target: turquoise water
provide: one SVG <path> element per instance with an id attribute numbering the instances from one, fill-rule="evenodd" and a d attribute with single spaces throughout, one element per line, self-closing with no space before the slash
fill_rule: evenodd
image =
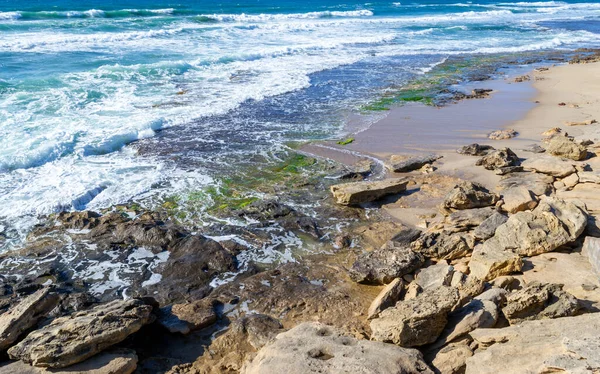
<path id="1" fill-rule="evenodd" d="M 260 1 L 228 2 L 204 1 L 1 1 L 0 8 L 0 218 L 6 236 L 24 234 L 39 215 L 67 209 L 99 209 L 132 199 L 141 200 L 214 183 L 228 166 L 243 167 L 259 156 L 267 159 L 287 141 L 326 138 L 339 133 L 346 115 L 388 89 L 427 72 L 451 56 L 597 47 L 599 43 L 600 2 L 557 2 L 436 1 L 412 2 Z"/>

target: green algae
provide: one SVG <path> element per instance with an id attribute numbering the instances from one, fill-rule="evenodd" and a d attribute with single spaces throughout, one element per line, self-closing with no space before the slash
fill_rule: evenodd
<path id="1" fill-rule="evenodd" d="M 342 145 L 342 146 L 351 144 L 352 143 L 355 141 L 355 138 L 351 137 L 337 142 L 338 145 Z"/>

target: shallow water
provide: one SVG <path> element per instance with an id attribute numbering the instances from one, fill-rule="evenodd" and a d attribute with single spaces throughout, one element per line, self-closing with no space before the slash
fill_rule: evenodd
<path id="1" fill-rule="evenodd" d="M 250 1 L 230 3 L 211 1 L 190 1 L 180 4 L 164 1 L 8 1 L 0 2 L 0 232 L 12 243 L 26 233 L 39 215 L 73 209 L 99 209 L 134 199 L 143 201 L 216 183 L 223 176 L 276 160 L 288 141 L 322 139 L 340 136 L 347 118 L 378 96 L 434 69 L 452 56 L 497 54 L 597 46 L 599 39 L 600 4 L 592 2 L 440 2 L 339 2 Z M 379 113 L 362 117 L 367 122 L 379 117 Z"/>

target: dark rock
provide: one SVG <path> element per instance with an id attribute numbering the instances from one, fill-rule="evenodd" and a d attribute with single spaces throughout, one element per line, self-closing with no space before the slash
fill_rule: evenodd
<path id="1" fill-rule="evenodd" d="M 515 166 L 519 165 L 520 161 L 517 155 L 513 151 L 508 148 L 502 148 L 504 149 L 499 149 L 488 152 L 487 154 L 477 161 L 476 165 L 481 166 L 488 170 L 494 170 L 507 167 Z"/>
<path id="2" fill-rule="evenodd" d="M 481 240 L 486 240 L 494 236 L 496 229 L 507 221 L 508 217 L 498 212 L 494 212 L 494 213 L 479 225 L 473 232 L 474 238 Z"/>
<path id="3" fill-rule="evenodd" d="M 390 241 L 379 249 L 369 252 L 362 253 L 357 259 L 350 270 L 350 275 L 353 280 L 360 283 L 377 284 L 386 284 L 399 277 L 411 273 L 420 267 L 424 262 L 423 256 L 415 252 L 407 245 Z"/>
<path id="4" fill-rule="evenodd" d="M 495 148 L 489 145 L 482 145 L 475 143 L 463 147 L 457 150 L 458 154 L 462 154 L 474 156 L 483 156 L 487 154 L 491 151 L 495 149 Z"/>
<path id="5" fill-rule="evenodd" d="M 494 205 L 498 200 L 498 195 L 491 193 L 483 186 L 477 183 L 465 181 L 455 186 L 446 196 L 443 203 L 443 208 L 456 209 L 460 210 L 463 209 L 470 209 Z"/>
<path id="6" fill-rule="evenodd" d="M 438 155 L 432 154 L 426 155 L 419 155 L 401 159 L 397 161 L 392 158 L 389 164 L 386 165 L 390 170 L 397 173 L 401 173 L 408 172 L 419 169 L 425 165 L 430 164 L 443 157 Z"/>
<path id="7" fill-rule="evenodd" d="M 425 257 L 443 260 L 451 260 L 464 257 L 472 251 L 474 246 L 474 241 L 470 236 L 461 234 L 448 234 L 441 232 L 433 232 L 429 233 L 425 233 L 415 241 L 412 243 L 411 248 L 416 252 L 420 253 Z"/>

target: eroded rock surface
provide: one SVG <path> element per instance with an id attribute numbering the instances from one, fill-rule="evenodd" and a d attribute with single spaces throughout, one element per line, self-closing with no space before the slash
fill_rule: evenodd
<path id="1" fill-rule="evenodd" d="M 511 324 L 516 324 L 526 320 L 542 319 L 547 318 L 556 318 L 574 315 L 579 309 L 579 304 L 577 299 L 572 295 L 562 289 L 562 285 L 554 284 L 542 284 L 538 282 L 533 282 L 523 289 L 512 293 L 508 295 L 506 305 L 502 310 L 505 316 Z"/>
<path id="2" fill-rule="evenodd" d="M 386 284 L 390 282 L 394 279 L 413 272 L 421 266 L 424 262 L 423 256 L 419 253 L 412 250 L 409 245 L 393 241 L 390 241 L 379 249 L 373 251 L 360 254 L 350 270 L 350 275 L 353 280 L 360 283 L 382 284 Z"/>
<path id="3" fill-rule="evenodd" d="M 382 181 L 364 182 L 358 182 L 348 183 L 331 186 L 331 191 L 337 203 L 343 205 L 348 205 L 353 206 L 375 201 L 389 195 L 398 194 L 405 191 L 408 184 L 408 180 L 404 178 L 399 178 L 397 179 L 387 179 Z"/>
<path id="4" fill-rule="evenodd" d="M 455 186 L 448 194 L 445 198 L 443 204 L 443 208 L 456 209 L 460 210 L 463 209 L 469 209 L 483 207 L 493 205 L 497 202 L 498 196 L 489 192 L 486 188 L 479 184 L 466 181 Z"/>
<path id="5" fill-rule="evenodd" d="M 386 164 L 387 168 L 394 172 L 399 173 L 408 172 L 419 169 L 428 164 L 430 164 L 443 157 L 438 155 L 432 154 L 426 155 L 421 155 L 406 157 L 394 156 L 390 159 L 389 163 Z"/>

